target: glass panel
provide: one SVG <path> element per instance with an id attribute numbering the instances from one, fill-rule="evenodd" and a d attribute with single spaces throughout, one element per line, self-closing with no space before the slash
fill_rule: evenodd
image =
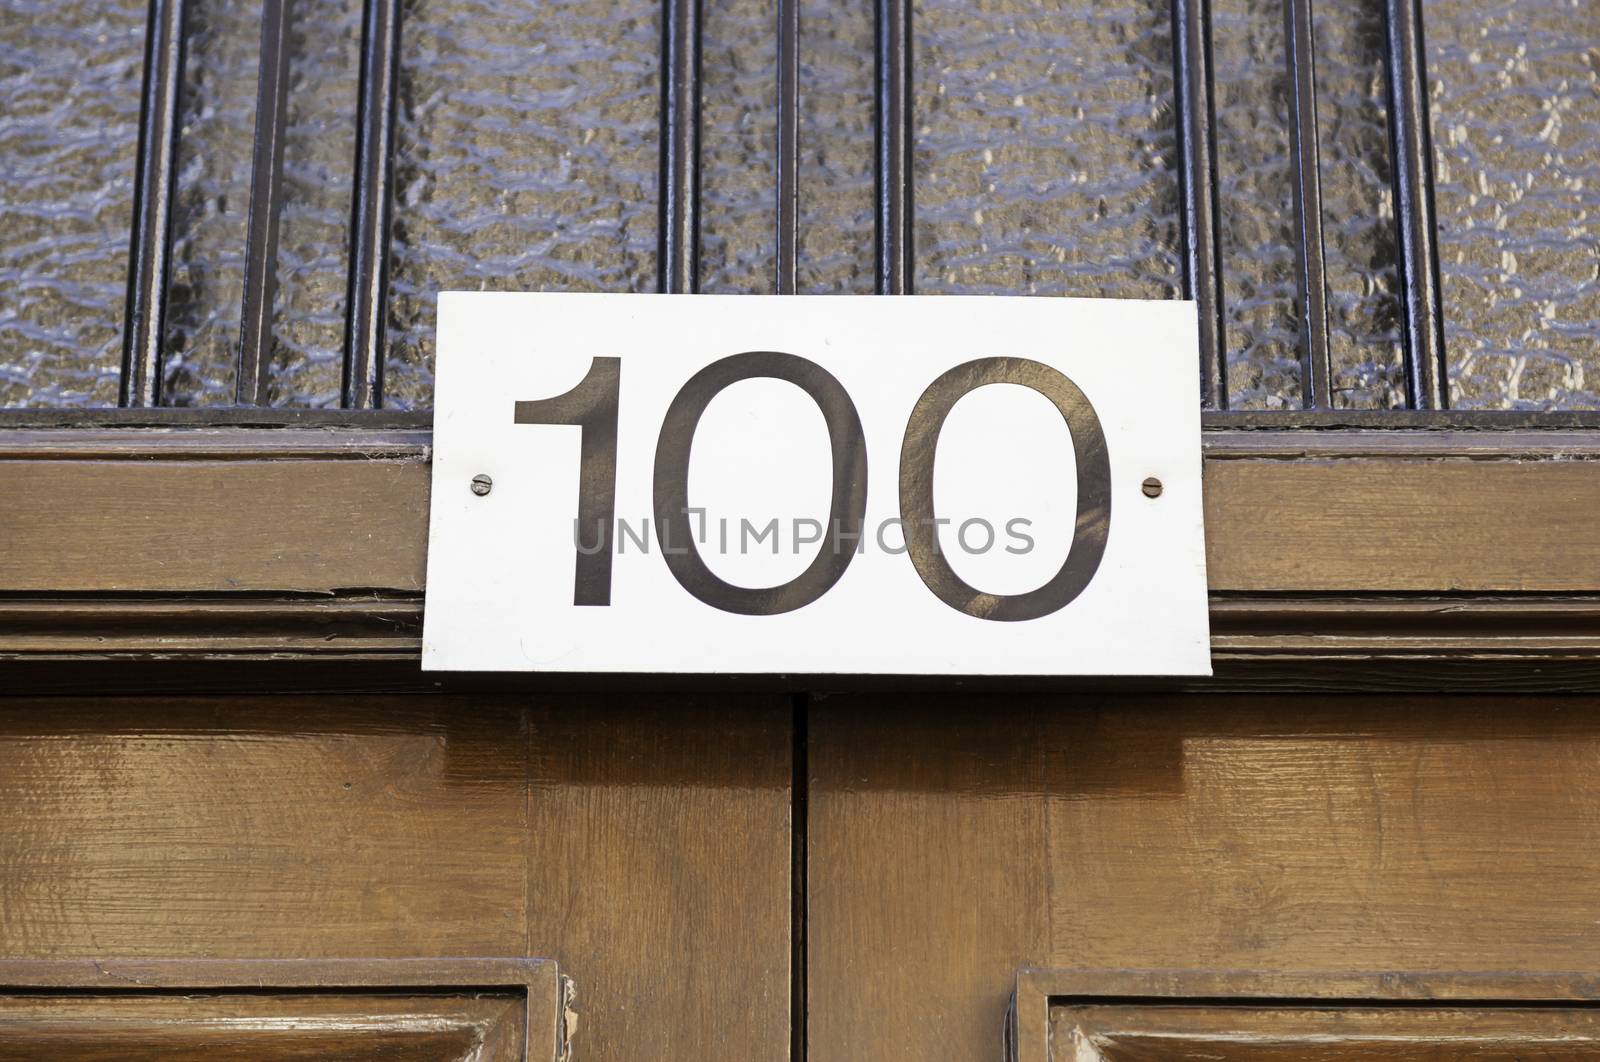
<path id="1" fill-rule="evenodd" d="M 700 285 L 702 291 L 722 293 L 773 293 L 776 289 L 777 17 L 775 0 L 703 0 Z"/>
<path id="2" fill-rule="evenodd" d="M 169 291 L 163 403 L 181 406 L 232 405 L 241 329 L 261 38 L 261 3 L 220 0 L 189 0 L 186 9 L 186 52 L 180 119 L 172 276 Z M 269 353 L 270 399 L 274 405 L 337 406 L 340 381 L 359 62 L 360 0 L 292 0 L 288 38 L 290 60 L 272 349 Z"/>
<path id="3" fill-rule="evenodd" d="M 289 38 L 290 60 L 277 268 L 269 390 L 272 405 L 306 407 L 337 407 L 340 399 L 356 142 L 362 6 L 359 0 L 292 0 Z"/>
<path id="4" fill-rule="evenodd" d="M 1233 409 L 1298 409 L 1302 405 L 1299 335 L 1297 236 L 1284 0 L 1212 0 L 1220 232 L 1226 335 L 1227 404 Z"/>
<path id="5" fill-rule="evenodd" d="M 431 398 L 435 294 L 450 289 L 650 291 L 656 288 L 660 51 L 660 5 L 652 0 L 405 0 L 402 20 L 399 116 L 385 404 L 397 408 L 426 407 Z"/>
<path id="6" fill-rule="evenodd" d="M 1313 9 L 1323 230 L 1333 405 L 1346 408 L 1405 408 L 1401 294 L 1397 262 L 1398 243 L 1388 139 L 1386 33 L 1382 3 L 1377 0 L 1314 4 Z"/>
<path id="7" fill-rule="evenodd" d="M 875 22 L 873 5 L 862 0 L 800 0 L 799 172 L 800 176 L 797 290 L 806 294 L 848 293 L 871 294 L 875 289 L 875 102 L 874 73 Z"/>
<path id="8" fill-rule="evenodd" d="M 922 293 L 965 292 L 1164 298 L 1181 295 L 1180 216 L 1170 5 L 1164 0 L 918 0 L 913 20 L 915 289 Z"/>
<path id="9" fill-rule="evenodd" d="M 0 406 L 91 406 L 116 405 L 125 302 L 147 5 L 140 0 L 0 0 Z"/>
<path id="10" fill-rule="evenodd" d="M 1600 7 L 1590 0 L 1424 0 L 1423 9 L 1429 66 L 1442 291 L 1452 405 L 1461 408 L 1600 409 L 1600 348 L 1594 338 L 1600 319 Z"/>
<path id="11" fill-rule="evenodd" d="M 239 346 L 261 23 L 260 1 L 189 0 L 185 10 L 186 53 L 181 90 L 173 225 L 174 239 L 168 301 L 163 371 L 163 403 L 177 406 L 232 404 Z"/>

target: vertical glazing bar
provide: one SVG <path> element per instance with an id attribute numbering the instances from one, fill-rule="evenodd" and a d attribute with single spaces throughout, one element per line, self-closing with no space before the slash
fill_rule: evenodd
<path id="1" fill-rule="evenodd" d="M 399 0 L 365 0 L 361 65 L 356 170 L 343 374 L 342 403 L 344 408 L 367 409 L 381 406 L 392 194 L 392 171 L 399 36 Z"/>
<path id="2" fill-rule="evenodd" d="M 667 293 L 691 293 L 698 289 L 699 112 L 700 100 L 700 0 L 664 0 L 663 127 L 661 162 L 660 291 Z"/>
<path id="3" fill-rule="evenodd" d="M 911 124 L 911 0 L 877 0 L 877 242 L 878 264 L 877 289 L 879 294 L 911 294 L 912 288 L 913 251 L 912 247 Z"/>
<path id="4" fill-rule="evenodd" d="M 1198 305 L 1202 406 L 1224 410 L 1227 406 L 1225 371 L 1225 329 L 1221 296 L 1221 273 L 1216 206 L 1217 168 L 1213 109 L 1209 0 L 1174 0 L 1174 34 L 1180 135 L 1183 139 L 1181 162 L 1184 210 L 1185 294 Z"/>
<path id="5" fill-rule="evenodd" d="M 252 168 L 251 200 L 247 231 L 241 336 L 236 383 L 236 403 L 243 406 L 267 404 L 273 314 L 276 288 L 278 231 L 281 208 L 289 49 L 287 31 L 289 0 L 264 0 L 262 10 L 261 48 Z"/>
<path id="6" fill-rule="evenodd" d="M 161 358 L 171 241 L 173 181 L 178 123 L 178 100 L 183 61 L 184 0 L 151 0 L 146 42 L 141 121 L 138 152 L 119 404 L 124 407 L 150 407 L 160 403 Z"/>
<path id="7" fill-rule="evenodd" d="M 1448 389 L 1440 299 L 1430 123 L 1424 77 L 1424 58 L 1421 19 L 1416 0 L 1386 0 L 1391 149 L 1400 241 L 1400 267 L 1405 299 L 1404 339 L 1408 405 L 1414 409 L 1447 409 Z"/>
<path id="8" fill-rule="evenodd" d="M 1304 407 L 1310 409 L 1331 409 L 1332 374 L 1329 347 L 1317 112 L 1311 0 L 1286 0 L 1285 11 L 1288 52 L 1292 139 L 1296 174 L 1295 194 L 1298 228 L 1298 253 L 1301 372 Z"/>
<path id="9" fill-rule="evenodd" d="M 777 234 L 777 263 L 776 290 L 778 294 L 794 294 L 796 290 L 799 192 L 798 163 L 799 0 L 777 0 L 778 83 Z"/>

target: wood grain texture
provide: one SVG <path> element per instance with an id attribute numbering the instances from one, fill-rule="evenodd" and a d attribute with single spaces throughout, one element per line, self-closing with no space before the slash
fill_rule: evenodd
<path id="1" fill-rule="evenodd" d="M 390 460 L 249 462 L 155 460 L 147 462 L 38 461 L 0 464 L 1 588 L 12 591 L 251 591 L 288 589 L 310 592 L 373 588 L 420 592 L 426 546 L 428 470 L 422 463 Z"/>
<path id="2" fill-rule="evenodd" d="M 7 703 L 0 711 L 0 809 L 9 826 L 0 835 L 0 954 L 33 958 L 438 956 L 526 954 L 526 859 L 521 714 L 514 705 L 379 698 L 322 702 L 264 696 L 221 699 L 119 700 Z"/>
<path id="3" fill-rule="evenodd" d="M 1370 1059 L 1437 1059 L 1509 1062 L 1516 1059 L 1590 1058 L 1600 1053 L 1600 981 L 1583 974 L 1425 974 L 1411 973 L 1353 974 L 1308 972 L 1139 970 L 1073 968 L 1019 970 L 1008 1022 L 1008 1062 L 1101 1062 L 1176 1059 L 1246 1062 L 1299 1059 L 1317 1062 Z"/>
<path id="4" fill-rule="evenodd" d="M 430 435 L 423 430 L 126 428 L 79 434 L 71 430 L 9 429 L 0 434 L 0 591 L 170 592 L 238 590 L 302 593 L 367 590 L 414 594 L 424 585 Z M 1572 432 L 1359 431 L 1206 433 L 1205 493 L 1210 584 L 1215 592 L 1484 591 L 1600 592 L 1600 523 L 1586 518 L 1600 507 L 1600 442 Z"/>
<path id="5" fill-rule="evenodd" d="M 787 1058 L 789 1042 L 789 706 L 782 698 L 644 698 L 342 695 L 7 700 L 0 708 L 0 956 L 25 959 L 538 955 L 562 961 L 578 985 L 584 1059 L 669 1057 L 743 1060 Z"/>
<path id="6" fill-rule="evenodd" d="M 1056 1008 L 1050 1017 L 1050 1054 L 1036 1062 L 1395 1062 L 1558 1062 L 1592 1059 L 1600 1052 L 1600 1010 L 1571 1008 L 1548 1010 L 1444 1007 L 1306 1007 L 1170 1006 L 1081 1006 Z"/>
<path id="7" fill-rule="evenodd" d="M 810 717 L 808 1031 L 812 1061 L 995 1058 L 1014 969 L 1042 965 L 1118 969 L 1295 971 L 1330 978 L 1354 971 L 1583 971 L 1600 952 L 1600 804 L 1591 781 L 1600 759 L 1600 709 L 1589 699 L 1377 697 L 1111 697 L 1067 694 L 997 698 L 836 697 L 822 701 Z"/>
<path id="8" fill-rule="evenodd" d="M 414 1058 L 568 1062 L 571 986 L 551 960 L 534 958 L 484 959 L 49 960 L 0 958 L 0 1058 L 247 1058 Z"/>
<path id="9" fill-rule="evenodd" d="M 737 701 L 624 697 L 556 700 L 530 710 L 531 783 L 529 948 L 559 941 L 555 954 L 581 989 L 583 1059 L 725 1059 L 731 1062 L 775 1062 L 789 1057 L 791 713 L 785 698 Z"/>
<path id="10" fill-rule="evenodd" d="M 1208 581 L 1213 591 L 1572 591 L 1593 589 L 1600 580 L 1600 534 L 1591 515 L 1600 504 L 1600 466 L 1584 461 L 1365 460 L 1354 458 L 1334 461 L 1211 461 L 1205 469 Z"/>
<path id="11" fill-rule="evenodd" d="M 72 1062 L 188 1062 L 260 1060 L 264 1062 L 310 1062 L 335 1058 L 354 1062 L 556 1062 L 550 1044 L 540 1053 L 529 1052 L 524 1027 L 525 999 L 506 995 L 408 996 L 282 993 L 162 996 L 140 995 L 102 996 L 93 995 L 0 997 L 0 1062 L 31 1062 L 43 1058 Z"/>
<path id="12" fill-rule="evenodd" d="M 1587 517 L 1600 508 L 1600 436 L 1573 429 L 1486 430 L 1454 423 L 1435 429 L 1208 430 L 1204 436 L 1208 536 L 1216 689 L 1492 687 L 1573 691 L 1600 688 L 1600 523 Z M 409 668 L 419 653 L 431 436 L 422 426 L 343 427 L 304 416 L 278 426 L 0 427 L 0 660 L 388 661 Z M 391 674 L 383 688 L 409 685 Z"/>

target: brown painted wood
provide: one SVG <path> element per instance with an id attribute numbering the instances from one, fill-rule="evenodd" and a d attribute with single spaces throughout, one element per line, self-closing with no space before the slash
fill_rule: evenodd
<path id="1" fill-rule="evenodd" d="M 50 1058 L 73 1060 L 122 1059 L 398 1059 L 514 1061 L 567 1058 L 567 989 L 553 962 L 538 959 L 388 960 L 245 960 L 65 961 L 0 959 L 0 1060 Z"/>
<path id="2" fill-rule="evenodd" d="M 481 1059 L 485 1062 L 522 1062 L 527 1059 L 565 1060 L 568 989 L 551 960 L 214 960 L 96 961 L 0 960 L 0 1059 L 329 1059 Z"/>
<path id="3" fill-rule="evenodd" d="M 1008 1062 L 1154 1062 L 1173 1058 L 1244 1062 L 1404 1059 L 1471 1059 L 1475 1062 L 1510 1062 L 1517 1059 L 1574 1059 L 1600 1056 L 1600 983 L 1592 976 L 1565 974 L 1377 974 L 1145 971 L 1074 969 L 1025 969 L 1019 972 L 1008 1022 Z"/>
<path id="4" fill-rule="evenodd" d="M 207 1060 L 289 1062 L 336 1059 L 360 1062 L 522 1062 L 526 1059 L 554 1062 L 553 1054 L 527 1052 L 519 1017 L 526 1004 L 520 997 L 438 998 L 277 994 L 228 997 L 27 997 L 0 1000 L 0 1062 L 37 1062 L 40 1058 L 70 1062 L 203 1062 Z"/>
<path id="5" fill-rule="evenodd" d="M 347 589 L 421 590 L 426 542 L 427 467 L 415 461 L 279 461 L 249 462 L 154 460 L 146 462 L 49 461 L 0 463 L 0 540 L 0 586 L 9 591 L 77 591 L 136 592 L 288 590 L 321 593 Z"/>
<path id="6" fill-rule="evenodd" d="M 1399 591 L 1588 591 L 1600 584 L 1600 537 L 1591 516 L 1600 500 L 1600 467 L 1584 461 L 1352 460 L 1303 462 L 1242 460 L 1208 462 L 1205 475 L 1209 583 L 1215 591 Z"/>
<path id="7" fill-rule="evenodd" d="M 582 991 L 582 1059 L 724 1059 L 730 1062 L 778 1062 L 789 1058 L 791 774 L 791 710 L 780 698 L 699 700 L 623 696 L 563 700 L 530 709 L 529 940 L 536 951 L 546 939 L 558 942 L 556 954 Z"/>
<path id="8" fill-rule="evenodd" d="M 110 673 L 127 689 L 407 689 L 643 689 L 673 686 L 678 689 L 873 688 L 904 688 L 911 680 L 936 690 L 944 681 L 841 676 L 822 678 L 683 676 L 625 679 L 607 675 L 436 675 L 417 671 L 421 626 L 420 601 L 370 595 L 311 598 L 119 596 L 0 599 L 0 661 L 12 661 L 3 672 L 18 690 L 69 692 L 98 689 Z M 1162 689 L 1505 689 L 1571 691 L 1600 689 L 1600 597 L 1589 595 L 1215 596 L 1211 603 L 1214 679 L 1161 684 Z M 1053 680 L 987 678 L 984 688 L 1047 689 Z M 127 660 L 168 666 L 130 671 L 113 666 Z M 1138 682 L 1104 680 L 1102 689 L 1141 688 Z M 212 665 L 209 678 L 189 665 Z M 1053 681 L 1081 689 L 1083 679 Z"/>
<path id="9" fill-rule="evenodd" d="M 1600 755 L 1600 709 L 1592 699 L 1485 697 L 1119 697 L 1061 694 L 986 698 L 843 696 L 820 701 L 809 721 L 808 855 L 809 1055 L 812 1062 L 996 1058 L 1014 970 L 1035 965 L 1193 972 L 1249 970 L 1330 978 L 1385 970 L 1404 980 L 1453 971 L 1552 973 L 1593 970 L 1600 946 L 1600 800 L 1591 781 Z"/>
<path id="10" fill-rule="evenodd" d="M 45 958 L 447 956 L 552 954 L 528 951 L 526 933 L 526 798 L 523 785 L 522 714 L 516 705 L 402 698 L 323 702 L 266 696 L 223 699 L 99 700 L 6 704 L 0 715 L 0 868 L 0 952 L 13 957 Z"/>
<path id="11" fill-rule="evenodd" d="M 1589 432 L 1450 430 L 1214 430 L 1205 434 L 1208 540 L 1217 688 L 1430 688 L 1487 682 L 1510 688 L 1600 688 L 1600 524 L 1587 515 L 1600 509 L 1600 440 Z M 419 650 L 430 436 L 424 428 L 289 427 L 11 428 L 0 437 L 0 659 L 385 660 L 410 667 Z"/>
<path id="12" fill-rule="evenodd" d="M 1185 1059 L 1219 1062 L 1456 1062 L 1523 1062 L 1530 1058 L 1558 1062 L 1594 1059 L 1600 1052 L 1600 1012 L 1593 1009 L 1517 1010 L 1509 1008 L 1413 1007 L 1326 1007 L 1280 1006 L 1260 1009 L 1230 1006 L 1168 1007 L 1062 1007 L 1052 1012 L 1048 1040 L 1051 1053 L 1039 1057 L 1038 1062 L 1168 1062 Z"/>
<path id="13" fill-rule="evenodd" d="M 356 589 L 414 593 L 423 586 L 428 486 L 426 431 L 214 429 L 106 429 L 82 436 L 68 430 L 12 429 L 0 435 L 0 591 L 156 592 L 236 590 L 320 593 Z M 1482 591 L 1600 592 L 1600 526 L 1587 515 L 1600 509 L 1599 440 L 1578 433 L 1410 432 L 1214 432 L 1206 437 L 1206 508 L 1211 586 L 1217 592 Z"/>
<path id="14" fill-rule="evenodd" d="M 551 956 L 578 985 L 584 1059 L 691 1057 L 744 1061 L 786 1058 L 789 1044 L 790 708 L 783 699 L 654 698 L 238 695 L 214 697 L 0 700 L 0 955 L 18 959 L 267 958 Z"/>

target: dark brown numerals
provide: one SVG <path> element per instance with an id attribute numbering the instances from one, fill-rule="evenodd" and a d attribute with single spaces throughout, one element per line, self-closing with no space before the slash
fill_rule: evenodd
<path id="1" fill-rule="evenodd" d="M 670 571 L 685 590 L 706 604 L 739 615 L 774 615 L 794 611 L 820 598 L 844 575 L 862 540 L 867 494 L 867 458 L 863 428 L 852 400 L 835 377 L 809 359 L 782 352 L 751 351 L 724 358 L 699 371 L 675 395 L 662 424 L 655 457 L 653 503 L 656 536 Z M 967 362 L 942 374 L 921 395 L 907 424 L 900 461 L 900 511 L 908 552 L 921 579 L 940 600 L 964 614 L 995 621 L 1029 620 L 1052 614 L 1073 601 L 1091 582 L 1104 556 L 1111 514 L 1110 468 L 1104 431 L 1093 405 L 1072 381 L 1048 365 L 1022 358 L 992 357 Z M 1000 383 L 1021 384 L 1047 397 L 1062 415 L 1071 434 L 1077 474 L 1077 510 L 1073 542 L 1059 571 L 1043 586 L 1024 594 L 996 595 L 974 589 L 956 574 L 940 550 L 932 489 L 936 443 L 956 401 L 980 386 Z M 833 480 L 827 531 L 813 561 L 798 577 L 778 586 L 752 589 L 731 584 L 713 574 L 696 548 L 687 497 L 690 456 L 698 422 L 712 400 L 728 386 L 750 378 L 778 378 L 800 387 L 819 405 L 829 432 Z M 582 429 L 574 605 L 610 604 L 614 528 L 620 359 L 596 357 L 584 379 L 560 397 L 515 403 L 516 423 L 578 425 Z"/>
<path id="2" fill-rule="evenodd" d="M 514 422 L 521 424 L 576 425 L 581 428 L 579 496 L 577 524 L 574 606 L 606 606 L 610 604 L 612 570 L 617 444 L 617 427 L 620 387 L 620 357 L 595 357 L 586 376 L 568 392 L 548 399 L 515 402 Z"/>
<path id="3" fill-rule="evenodd" d="M 1105 435 L 1094 407 L 1070 379 L 1045 364 L 1022 358 L 994 357 L 969 361 L 942 374 L 922 393 L 909 418 L 901 452 L 899 489 L 901 514 L 909 554 L 921 579 L 938 598 L 959 611 L 978 618 L 1000 621 L 1030 620 L 1048 615 L 1071 603 L 1093 579 L 1104 553 L 1111 514 L 1110 468 Z M 958 400 L 978 387 L 1001 383 L 1017 384 L 1035 390 L 1050 400 L 1065 419 L 1072 440 L 1077 470 L 1077 513 L 1074 536 L 1068 555 L 1056 575 L 1042 586 L 1022 595 L 999 595 L 980 592 L 958 577 L 940 550 L 934 513 L 933 480 L 936 445 L 948 414 Z"/>
<path id="4" fill-rule="evenodd" d="M 696 598 L 719 609 L 742 615 L 775 615 L 799 609 L 820 597 L 840 579 L 852 560 L 864 525 L 867 491 L 867 461 L 863 429 L 856 408 L 838 380 L 813 361 L 783 352 L 755 351 L 723 358 L 695 374 L 674 397 L 662 425 L 655 460 L 653 502 L 657 536 L 668 566 L 679 583 Z M 691 448 L 698 421 L 713 398 L 731 384 L 751 378 L 776 378 L 799 386 L 819 405 L 828 429 L 832 461 L 832 485 L 828 532 L 815 558 L 804 572 L 789 582 L 769 588 L 744 588 L 723 581 L 708 568 L 695 546 L 688 511 L 687 485 Z"/>

